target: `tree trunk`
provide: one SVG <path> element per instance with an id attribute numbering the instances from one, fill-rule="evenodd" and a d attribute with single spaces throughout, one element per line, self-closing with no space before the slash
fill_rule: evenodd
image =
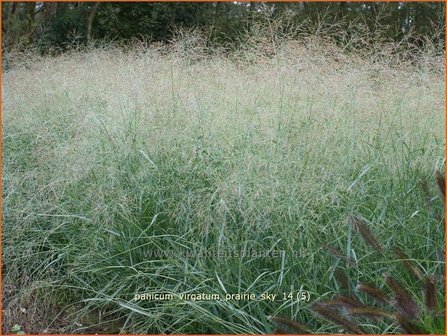
<path id="1" fill-rule="evenodd" d="M 34 2 L 29 2 L 25 3 L 25 8 L 27 23 L 28 25 L 26 31 L 26 39 L 29 44 L 32 40 L 33 35 L 36 27 L 35 24 L 35 13 L 36 3 Z"/>
<path id="2" fill-rule="evenodd" d="M 98 8 L 100 4 L 100 2 L 96 2 L 93 7 L 91 11 L 88 16 L 87 21 L 87 34 L 86 39 L 87 37 L 87 43 L 89 43 L 91 42 L 92 34 L 92 25 Z"/>
<path id="3" fill-rule="evenodd" d="M 45 25 L 49 23 L 55 15 L 57 11 L 57 7 L 58 3 L 56 2 L 46 2 L 48 3 L 43 3 L 44 8 L 43 11 L 43 17 L 44 23 Z"/>
<path id="4" fill-rule="evenodd" d="M 212 32 L 214 32 L 216 24 L 219 11 L 220 3 L 221 2 L 216 2 L 214 5 L 214 10 L 212 22 L 211 28 Z"/>
<path id="5" fill-rule="evenodd" d="M 3 38 L 5 43 L 10 47 L 14 47 L 16 43 L 16 33 L 14 30 L 14 25 L 16 21 L 18 12 L 17 10 L 17 6 L 21 4 L 14 2 L 9 3 L 10 9 L 9 7 L 7 18 L 6 21 L 3 25 L 2 23 L 2 28 L 4 32 Z M 6 6 L 8 3 L 4 3 L 3 6 Z"/>

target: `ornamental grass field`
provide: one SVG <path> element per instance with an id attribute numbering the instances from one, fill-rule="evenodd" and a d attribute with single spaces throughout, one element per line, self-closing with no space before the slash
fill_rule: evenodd
<path id="1" fill-rule="evenodd" d="M 434 276 L 439 310 L 444 308 L 444 233 L 442 197 L 435 183 L 435 169 L 444 172 L 445 122 L 444 56 L 426 49 L 405 59 L 391 45 L 365 51 L 346 51 L 331 42 L 312 37 L 302 41 L 283 41 L 267 45 L 254 42 L 241 50 L 205 52 L 200 40 L 188 39 L 167 47 L 142 44 L 133 48 L 105 47 L 71 51 L 55 57 L 16 56 L 12 65 L 3 70 L 3 176 L 2 195 L 3 289 L 4 329 L 36 333 L 271 333 L 275 326 L 267 316 L 280 316 L 298 321 L 316 333 L 343 333 L 343 327 L 316 318 L 309 307 L 342 291 L 335 267 L 343 267 L 348 284 L 372 283 L 391 296 L 382 273 L 390 272 L 422 307 L 425 295 L 392 253 L 380 259 L 351 228 L 349 216 L 361 217 L 386 249 L 398 245 L 424 275 Z M 369 333 L 400 333 L 399 324 L 361 320 L 356 322 Z M 344 256 L 357 265 L 351 268 L 340 261 Z M 428 330 L 443 333 L 443 322 Z M 339 259 L 327 252 L 340 251 Z"/>

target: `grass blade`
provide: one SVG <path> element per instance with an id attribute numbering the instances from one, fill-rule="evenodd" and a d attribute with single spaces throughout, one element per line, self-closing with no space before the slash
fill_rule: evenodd
<path id="1" fill-rule="evenodd" d="M 397 318 L 397 320 L 402 329 L 409 334 L 417 334 L 421 335 L 422 334 L 426 334 L 420 327 L 406 318 L 400 315 L 398 315 Z"/>

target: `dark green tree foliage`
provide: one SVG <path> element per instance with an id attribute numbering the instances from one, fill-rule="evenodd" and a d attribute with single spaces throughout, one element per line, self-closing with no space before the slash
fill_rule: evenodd
<path id="1" fill-rule="evenodd" d="M 95 28 L 95 35 L 99 38 L 109 37 L 108 36 L 126 39 L 138 36 L 144 36 L 156 40 L 164 40 L 171 38 L 171 30 L 174 26 L 193 27 L 204 27 L 210 24 L 208 14 L 212 13 L 213 4 L 209 3 L 177 3 L 179 4 L 168 3 L 104 3 L 98 12 L 97 21 Z"/>
<path id="2" fill-rule="evenodd" d="M 354 2 L 324 3 L 294 2 L 270 3 L 251 2 L 175 3 L 116 3 L 112 2 L 100 3 L 73 2 L 69 3 L 25 2 L 5 2 L 2 8 L 3 48 L 7 50 L 34 45 L 40 45 L 45 53 L 49 48 L 63 50 L 74 44 L 86 44 L 93 40 L 110 39 L 114 40 L 145 39 L 155 41 L 166 41 L 172 38 L 174 27 L 200 28 L 207 32 L 211 42 L 235 42 L 239 33 L 251 30 L 255 23 L 262 23 L 281 18 L 285 24 L 283 29 L 287 29 L 292 25 L 303 30 L 320 26 L 336 24 L 347 32 L 360 22 L 372 35 L 377 31 L 397 41 L 413 36 L 428 35 L 441 45 L 445 39 L 443 27 L 445 14 L 445 4 L 441 2 L 392 3 L 380 2 L 358 3 Z"/>
<path id="3" fill-rule="evenodd" d="M 79 41 L 84 41 L 86 33 L 86 27 L 85 18 L 87 6 L 83 6 L 78 4 L 61 3 L 57 3 L 56 14 L 48 20 L 44 29 L 46 29 L 44 38 L 50 45 L 57 46 L 66 46 Z"/>

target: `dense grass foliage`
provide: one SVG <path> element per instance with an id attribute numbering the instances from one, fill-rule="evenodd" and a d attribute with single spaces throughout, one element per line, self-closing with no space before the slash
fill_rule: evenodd
<path id="1" fill-rule="evenodd" d="M 325 246 L 333 246 L 358 262 L 358 269 L 347 269 L 349 283 L 370 282 L 386 290 L 383 274 L 393 264 L 391 272 L 422 302 L 423 297 L 399 263 L 375 257 L 361 240 L 355 239 L 347 219 L 351 213 L 366 219 L 384 247 L 399 245 L 428 274 L 433 274 L 440 291 L 438 305 L 444 307 L 444 262 L 438 258 L 444 247 L 443 205 L 434 183 L 434 167 L 444 170 L 444 61 L 421 52 L 417 62 L 400 63 L 384 49 L 368 59 L 317 42 L 275 44 L 274 57 L 242 51 L 236 55 L 204 55 L 179 48 L 167 52 L 151 47 L 125 52 L 112 48 L 87 52 L 75 52 L 52 58 L 34 58 L 3 73 L 3 267 L 6 317 L 9 323 L 20 323 L 13 313 L 19 306 L 31 318 L 55 308 L 67 323 L 56 331 L 77 332 L 176 333 L 266 333 L 273 331 L 268 315 L 284 316 L 300 321 L 316 332 L 340 332 L 340 328 L 315 318 L 308 306 L 339 291 L 334 272 L 335 259 L 326 252 Z M 194 300 L 133 301 L 135 293 L 190 293 L 201 294 L 274 293 L 309 291 L 310 301 Z M 263 258 L 253 255 L 226 257 L 196 255 L 203 249 L 226 251 L 281 251 L 274 257 Z M 24 327 L 27 333 L 55 329 L 56 313 L 44 327 L 40 320 Z M 364 323 L 370 333 L 399 332 L 398 325 Z"/>

